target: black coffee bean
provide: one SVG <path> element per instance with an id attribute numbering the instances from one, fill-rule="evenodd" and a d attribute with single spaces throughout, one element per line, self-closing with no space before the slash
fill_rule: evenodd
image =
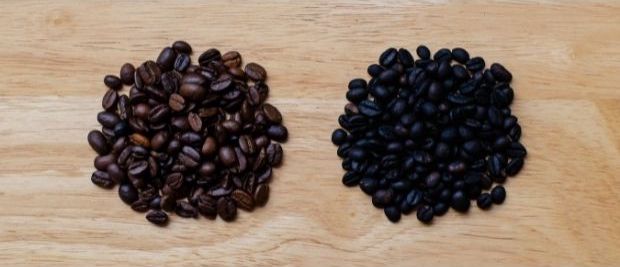
<path id="1" fill-rule="evenodd" d="M 384 209 L 384 212 L 387 218 L 392 222 L 398 222 L 401 218 L 401 212 L 399 208 L 395 206 L 389 206 Z"/>
<path id="2" fill-rule="evenodd" d="M 498 63 L 493 63 L 490 67 L 490 71 L 493 76 L 497 81 L 504 82 L 510 82 L 512 79 L 512 74 L 502 65 Z"/>
<path id="3" fill-rule="evenodd" d="M 109 128 L 114 128 L 115 125 L 120 122 L 120 118 L 116 113 L 104 111 L 97 114 L 97 121 L 103 126 Z"/>
<path id="4" fill-rule="evenodd" d="M 200 66 L 206 66 L 210 63 L 214 61 L 218 61 L 221 60 L 221 55 L 220 51 L 214 48 L 211 48 L 206 51 L 199 56 L 198 63 L 199 61 Z"/>
<path id="5" fill-rule="evenodd" d="M 388 67 L 392 65 L 397 62 L 398 58 L 398 51 L 394 48 L 389 48 L 382 53 L 379 59 L 380 64 L 385 67 Z"/>
<path id="6" fill-rule="evenodd" d="M 175 213 L 179 216 L 181 217 L 188 218 L 196 217 L 198 213 L 197 211 L 192 205 L 185 201 L 178 201 L 175 209 Z"/>
<path id="7" fill-rule="evenodd" d="M 175 61 L 177 57 L 177 54 L 174 49 L 170 47 L 165 47 L 160 53 L 156 61 L 156 63 L 160 66 L 163 71 L 167 71 L 172 69 L 175 64 Z"/>
<path id="8" fill-rule="evenodd" d="M 452 58 L 452 54 L 450 50 L 446 48 L 443 48 L 439 50 L 433 55 L 433 60 L 440 62 L 443 61 L 450 61 Z"/>
<path id="9" fill-rule="evenodd" d="M 121 67 L 120 72 L 120 79 L 124 85 L 132 85 L 134 82 L 135 68 L 132 64 L 128 63 L 126 63 Z"/>
<path id="10" fill-rule="evenodd" d="M 360 112 L 360 114 L 370 117 L 376 117 L 381 115 L 382 111 L 380 107 L 375 102 L 367 100 L 363 100 L 358 106 L 358 108 Z"/>
<path id="11" fill-rule="evenodd" d="M 495 186 L 491 191 L 491 196 L 493 203 L 498 204 L 502 204 L 504 201 L 506 197 L 506 192 L 503 186 L 499 185 L 497 186 Z"/>
<path id="12" fill-rule="evenodd" d="M 492 205 L 493 203 L 491 195 L 488 193 L 482 193 L 477 199 L 477 206 L 482 209 L 489 209 Z"/>
<path id="13" fill-rule="evenodd" d="M 104 78 L 104 83 L 109 89 L 114 90 L 120 90 L 122 87 L 122 82 L 120 78 L 116 76 L 112 75 L 106 75 Z"/>
<path id="14" fill-rule="evenodd" d="M 469 71 L 473 72 L 477 72 L 483 70 L 485 66 L 485 60 L 480 57 L 473 57 L 466 62 L 466 66 Z"/>
<path id="15" fill-rule="evenodd" d="M 336 145 L 340 145 L 344 143 L 345 142 L 347 137 L 347 133 L 344 130 L 340 129 L 335 129 L 331 136 L 332 143 Z"/>
<path id="16" fill-rule="evenodd" d="M 237 208 L 235 203 L 232 199 L 223 197 L 225 198 L 220 198 L 217 202 L 217 212 L 220 217 L 225 221 L 232 221 L 236 218 L 237 212 Z"/>
<path id="17" fill-rule="evenodd" d="M 452 196 L 451 203 L 451 207 L 457 211 L 462 212 L 467 212 L 470 206 L 470 201 L 468 197 L 461 191 L 455 191 Z"/>
<path id="18" fill-rule="evenodd" d="M 417 209 L 417 219 L 421 222 L 426 223 L 430 223 L 432 220 L 434 216 L 434 213 L 433 208 L 427 205 L 425 205 Z"/>
<path id="19" fill-rule="evenodd" d="M 511 160 L 510 160 L 505 169 L 506 175 L 511 176 L 515 176 L 522 168 L 524 163 L 523 158 L 516 158 Z"/>
<path id="20" fill-rule="evenodd" d="M 373 77 L 377 77 L 380 74 L 385 70 L 383 66 L 376 64 L 372 64 L 374 65 L 370 65 L 367 70 L 368 74 Z"/>
<path id="21" fill-rule="evenodd" d="M 414 59 L 412 55 L 407 49 L 401 48 L 398 51 L 398 58 L 401 64 L 405 67 L 412 67 L 414 64 Z"/>
<path id="22" fill-rule="evenodd" d="M 102 106 L 104 110 L 114 111 L 116 108 L 117 102 L 119 98 L 117 92 L 113 90 L 108 90 L 104 96 L 102 100 Z"/>
<path id="23" fill-rule="evenodd" d="M 273 140 L 280 142 L 284 142 L 287 140 L 288 136 L 288 132 L 287 128 L 281 125 L 271 125 L 267 130 L 267 136 Z"/>
<path id="24" fill-rule="evenodd" d="M 352 172 L 349 172 L 345 173 L 342 179 L 342 183 L 347 186 L 357 186 L 360 180 L 360 176 L 356 173 Z"/>
<path id="25" fill-rule="evenodd" d="M 177 71 L 181 72 L 185 72 L 190 65 L 191 65 L 191 58 L 186 54 L 179 54 L 175 60 L 174 63 L 174 69 Z"/>
<path id="26" fill-rule="evenodd" d="M 393 191 L 390 189 L 385 190 L 381 189 L 380 189 L 373 194 L 372 198 L 372 202 L 374 206 L 378 208 L 382 208 L 391 203 L 393 199 L 394 195 Z"/>
<path id="27" fill-rule="evenodd" d="M 167 224 L 168 220 L 168 217 L 166 213 L 162 211 L 156 210 L 152 210 L 146 214 L 146 219 L 150 222 L 157 225 L 163 225 Z"/>
<path id="28" fill-rule="evenodd" d="M 421 45 L 417 47 L 416 50 L 417 55 L 422 59 L 430 59 L 431 55 L 431 52 L 428 47 L 424 46 L 425 45 Z"/>
<path id="29" fill-rule="evenodd" d="M 368 97 L 368 92 L 365 88 L 361 88 L 357 87 L 359 88 L 353 88 L 349 90 L 346 94 L 346 99 L 354 103 L 358 103 Z"/>
<path id="30" fill-rule="evenodd" d="M 110 149 L 110 147 L 106 139 L 100 131 L 94 130 L 90 132 L 89 133 L 87 137 L 88 142 L 92 149 L 100 155 L 103 155 L 109 153 Z"/>
<path id="31" fill-rule="evenodd" d="M 517 142 L 514 142 L 510 144 L 506 151 L 506 155 L 512 158 L 524 158 L 527 154 L 527 152 L 525 148 L 522 144 Z"/>
<path id="32" fill-rule="evenodd" d="M 378 188 L 378 183 L 376 179 L 370 178 L 364 178 L 359 181 L 360 188 L 367 194 L 372 195 Z"/>
<path id="33" fill-rule="evenodd" d="M 464 49 L 459 47 L 452 49 L 452 55 L 453 59 L 459 63 L 464 64 L 466 64 L 468 60 L 469 62 L 470 57 L 468 52 Z"/>

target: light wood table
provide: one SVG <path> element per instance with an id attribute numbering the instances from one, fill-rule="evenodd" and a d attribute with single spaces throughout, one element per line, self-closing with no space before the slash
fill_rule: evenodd
<path id="1" fill-rule="evenodd" d="M 277 1 L 188 1 L 170 2 L 124 1 L 4 1 L 0 2 L 0 258 L 0 266 L 220 266 L 224 265 L 365 266 L 620 266 L 620 4 L 615 1 L 506 1 L 491 3 L 464 1 L 374 1 Z M 236 223 L 173 218 L 168 228 L 154 227 L 118 199 L 116 192 L 103 190 L 90 183 L 94 153 L 86 143 L 86 134 L 98 125 L 95 119 L 104 90 L 103 75 L 117 72 L 126 61 L 136 64 L 156 57 L 160 49 L 178 39 L 186 39 L 199 51 L 211 47 L 242 52 L 246 62 L 255 61 L 267 67 L 272 92 L 269 101 L 282 109 L 291 139 L 285 146 L 285 165 L 275 172 L 270 203 L 252 213 L 241 213 Z M 419 224 L 414 215 L 405 217 L 397 225 L 387 221 L 382 211 L 372 208 L 369 198 L 357 190 L 341 186 L 342 169 L 329 138 L 345 103 L 344 94 L 349 79 L 366 75 L 366 69 L 387 46 L 415 48 L 420 42 L 434 48 L 461 46 L 491 62 L 501 62 L 513 72 L 516 98 L 512 108 L 523 127 L 523 142 L 530 152 L 521 175 L 508 181 L 506 203 L 485 213 L 475 208 L 465 215 L 450 212 L 430 226 Z"/>

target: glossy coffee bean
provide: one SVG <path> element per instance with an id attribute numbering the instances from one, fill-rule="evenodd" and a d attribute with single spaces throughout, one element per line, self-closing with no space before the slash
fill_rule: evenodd
<path id="1" fill-rule="evenodd" d="M 491 190 L 491 198 L 494 204 L 502 204 L 504 201 L 506 197 L 506 192 L 503 186 L 499 185 L 498 185 Z"/>

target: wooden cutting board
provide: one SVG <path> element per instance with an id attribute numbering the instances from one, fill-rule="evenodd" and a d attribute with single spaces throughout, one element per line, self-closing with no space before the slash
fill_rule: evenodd
<path id="1" fill-rule="evenodd" d="M 578 4 L 565 1 L 474 3 L 455 1 L 376 1 L 280 1 L 276 2 L 216 1 L 149 2 L 141 1 L 3 1 L 0 5 L 0 216 L 0 266 L 221 266 L 225 265 L 356 266 L 620 266 L 620 85 L 620 5 L 614 1 L 595 1 Z M 104 91 L 103 75 L 117 72 L 124 62 L 138 63 L 156 57 L 161 48 L 183 38 L 200 51 L 211 47 L 242 52 L 246 62 L 258 62 L 267 68 L 272 92 L 269 101 L 282 109 L 291 139 L 285 146 L 285 164 L 275 172 L 270 203 L 252 213 L 242 212 L 236 223 L 172 217 L 169 227 L 157 228 L 119 201 L 116 192 L 103 190 L 90 183 L 94 153 L 85 142 L 88 131 L 98 127 L 95 118 Z M 486 213 L 474 208 L 466 215 L 450 212 L 427 227 L 409 215 L 395 225 L 387 221 L 382 211 L 371 207 L 370 199 L 359 190 L 342 187 L 340 162 L 328 138 L 345 103 L 345 87 L 352 77 L 366 77 L 366 69 L 387 46 L 415 48 L 421 42 L 434 49 L 461 46 L 491 62 L 501 62 L 513 72 L 516 98 L 512 108 L 523 127 L 523 141 L 529 152 L 523 173 L 507 182 L 508 199 Z"/>

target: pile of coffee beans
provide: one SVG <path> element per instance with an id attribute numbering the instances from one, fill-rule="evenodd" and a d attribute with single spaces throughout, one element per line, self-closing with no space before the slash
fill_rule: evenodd
<path id="1" fill-rule="evenodd" d="M 470 200 L 476 200 L 480 209 L 488 209 L 494 204 L 502 204 L 507 194 L 501 184 L 510 176 L 516 175 L 523 167 L 526 150 L 520 142 L 521 128 L 509 107 L 515 95 L 510 85 L 513 75 L 503 66 L 495 62 L 486 70 L 484 58 L 471 56 L 463 48 L 441 49 L 431 55 L 431 51 L 423 45 L 416 49 L 417 59 L 406 49 L 389 48 L 379 56 L 379 64 L 371 64 L 367 70 L 372 78 L 368 81 L 358 78 L 350 81 L 346 95 L 348 102 L 338 120 L 342 128 L 334 131 L 331 138 L 333 143 L 338 146 L 337 154 L 343 158 L 342 167 L 346 172 L 341 180 L 345 186 L 359 186 L 363 192 L 371 196 L 373 205 L 384 210 L 389 221 L 398 222 L 403 214 L 408 214 L 417 209 L 417 219 L 425 223 L 431 222 L 434 216 L 442 216 L 451 207 L 459 212 L 466 212 L 470 207 Z"/>
<path id="2" fill-rule="evenodd" d="M 280 143 L 286 141 L 288 134 L 287 128 L 282 125 L 282 116 L 276 107 L 265 102 L 270 89 L 265 82 L 267 75 L 263 67 L 255 63 L 249 63 L 242 67 L 242 58 L 238 52 L 232 51 L 222 54 L 216 49 L 209 49 L 200 55 L 196 64 L 191 60 L 192 48 L 187 42 L 178 41 L 163 49 L 155 61 L 148 60 L 135 68 L 130 62 L 122 65 L 119 76 L 106 75 L 103 82 L 108 88 L 102 100 L 103 111 L 97 115 L 97 120 L 104 128 L 88 133 L 88 143 L 98 154 L 94 161 L 96 171 L 92 174 L 91 181 L 100 187 L 111 188 L 119 184 L 118 192 L 120 199 L 137 212 L 148 212 L 145 219 L 160 226 L 168 222 L 167 212 L 173 212 L 182 217 L 196 217 L 199 213 L 213 220 L 218 214 L 225 222 L 236 219 L 237 207 L 249 211 L 267 202 L 272 169 L 282 162 L 283 152 Z M 123 85 L 130 86 L 128 95 L 121 93 Z"/>

